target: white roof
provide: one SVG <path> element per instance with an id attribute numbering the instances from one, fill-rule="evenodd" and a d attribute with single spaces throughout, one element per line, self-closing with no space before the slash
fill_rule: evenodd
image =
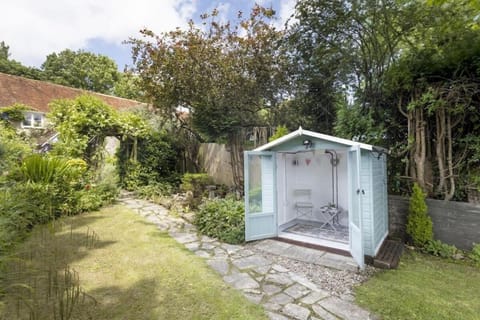
<path id="1" fill-rule="evenodd" d="M 357 142 L 350 140 L 328 135 L 302 129 L 300 126 L 299 129 L 266 144 L 254 149 L 254 151 L 263 151 L 268 150 L 274 147 L 282 144 L 288 141 L 297 137 L 304 136 L 312 138 L 315 138 L 327 141 L 344 145 L 349 146 L 354 146 L 359 145 L 360 148 L 371 151 L 373 150 L 374 146 L 367 144 Z M 382 147 L 378 149 L 383 149 Z"/>

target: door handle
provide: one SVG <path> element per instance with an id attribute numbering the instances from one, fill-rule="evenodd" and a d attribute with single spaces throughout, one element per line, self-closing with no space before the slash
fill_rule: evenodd
<path id="1" fill-rule="evenodd" d="M 360 194 L 360 189 L 357 189 L 356 192 L 358 194 Z"/>
<path id="2" fill-rule="evenodd" d="M 365 192 L 363 188 L 361 191 L 364 196 L 365 194 Z"/>

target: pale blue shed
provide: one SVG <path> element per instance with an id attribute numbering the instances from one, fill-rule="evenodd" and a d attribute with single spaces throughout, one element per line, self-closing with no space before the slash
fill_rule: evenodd
<path id="1" fill-rule="evenodd" d="M 289 134 L 245 153 L 245 236 L 247 241 L 277 237 L 292 242 L 296 242 L 323 247 L 351 255 L 362 269 L 364 266 L 365 256 L 375 257 L 388 234 L 387 177 L 386 163 L 387 153 L 385 149 L 366 144 L 305 130 L 301 128 Z"/>

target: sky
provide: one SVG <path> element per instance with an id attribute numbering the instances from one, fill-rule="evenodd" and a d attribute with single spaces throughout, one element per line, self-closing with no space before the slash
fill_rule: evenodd
<path id="1" fill-rule="evenodd" d="M 2 2 L 0 24 L 0 41 L 4 41 L 10 48 L 10 58 L 29 66 L 40 67 L 48 54 L 61 51 L 68 48 L 75 51 L 79 49 L 105 55 L 115 60 L 120 70 L 132 63 L 131 59 L 130 46 L 121 43 L 131 37 L 140 37 L 139 30 L 145 27 L 157 33 L 173 30 L 177 27 L 185 27 L 190 18 L 198 22 L 200 14 L 208 12 L 217 7 L 221 18 L 227 20 L 235 17 L 239 10 L 247 14 L 255 3 L 275 9 L 278 17 L 277 26 L 281 27 L 293 12 L 295 0 L 134 0 L 15 0 Z"/>

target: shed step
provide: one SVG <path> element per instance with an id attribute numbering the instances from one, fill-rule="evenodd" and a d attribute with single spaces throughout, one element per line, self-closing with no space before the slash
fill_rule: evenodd
<path id="1" fill-rule="evenodd" d="M 401 242 L 392 240 L 385 240 L 377 255 L 374 259 L 374 266 L 379 268 L 388 269 L 393 269 L 397 268 L 401 255 L 403 251 L 403 245 Z"/>

